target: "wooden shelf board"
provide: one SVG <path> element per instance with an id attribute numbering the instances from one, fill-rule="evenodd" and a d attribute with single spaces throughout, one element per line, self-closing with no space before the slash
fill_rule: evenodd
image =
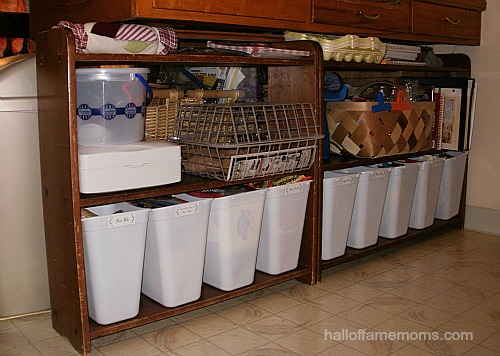
<path id="1" fill-rule="evenodd" d="M 173 308 L 168 308 L 163 306 L 142 294 L 141 297 L 139 314 L 135 317 L 131 319 L 108 325 L 100 325 L 89 318 L 90 335 L 90 339 L 93 339 L 156 321 L 201 308 L 255 291 L 290 280 L 305 276 L 312 272 L 312 266 L 299 266 L 294 270 L 278 275 L 270 275 L 256 270 L 254 282 L 247 286 L 231 291 L 226 292 L 203 283 L 201 296 L 199 300 Z"/>
<path id="2" fill-rule="evenodd" d="M 446 220 L 441 220 L 435 219 L 434 224 L 431 226 L 422 230 L 410 229 L 406 235 L 394 239 L 390 239 L 379 237 L 376 244 L 362 249 L 356 249 L 347 247 L 344 255 L 327 261 L 321 261 L 321 269 L 324 269 L 342 264 L 384 250 L 416 239 L 425 237 L 435 232 L 440 231 L 448 227 L 454 227 L 461 228 L 461 220 L 459 216 Z"/>

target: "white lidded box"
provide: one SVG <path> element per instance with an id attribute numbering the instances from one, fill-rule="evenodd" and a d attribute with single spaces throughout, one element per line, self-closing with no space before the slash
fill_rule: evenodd
<path id="1" fill-rule="evenodd" d="M 324 172 L 323 189 L 322 237 L 321 256 L 322 260 L 327 260 L 341 256 L 345 254 L 348 235 L 351 222 L 359 176 L 357 173 L 349 174 L 342 174 L 331 171 Z"/>
<path id="2" fill-rule="evenodd" d="M 254 279 L 259 240 L 264 206 L 267 190 L 263 189 L 215 198 L 212 202 L 210 215 L 204 266 L 203 282 L 222 290 L 228 291 L 243 287 L 252 283 Z M 188 194 L 178 194 L 178 198 L 186 200 L 195 201 L 199 199 Z"/>
<path id="3" fill-rule="evenodd" d="M 89 316 L 98 323 L 105 325 L 134 317 L 138 314 L 139 308 L 147 223 L 150 210 L 137 207 L 127 203 L 119 203 L 86 208 L 86 209 L 97 216 L 82 219 L 83 242 Z"/>
<path id="4" fill-rule="evenodd" d="M 468 155 L 468 152 L 447 152 L 445 159 L 436 209 L 435 218 L 445 220 L 451 219 L 459 213 L 460 203 L 467 159 Z"/>
<path id="5" fill-rule="evenodd" d="M 150 70 L 146 68 L 82 68 L 76 70 L 76 93 L 78 144 L 83 145 L 101 145 L 126 144 L 142 140 L 144 136 L 144 122 L 146 103 L 146 79 Z"/>
<path id="6" fill-rule="evenodd" d="M 416 187 L 409 223 L 409 228 L 422 229 L 431 226 L 434 222 L 435 215 L 441 180 L 444 164 L 444 159 L 431 156 L 426 158 L 417 158 L 419 166 L 419 170 Z M 411 165 L 416 163 L 406 163 Z"/>
<path id="7" fill-rule="evenodd" d="M 392 168 L 353 167 L 348 169 L 336 171 L 336 172 L 352 174 L 353 173 L 359 173 L 359 178 L 353 211 L 347 242 L 347 246 L 352 248 L 361 249 L 376 244 L 378 240 L 378 236 L 386 194 Z"/>
<path id="8" fill-rule="evenodd" d="M 264 207 L 263 218 L 258 249 L 256 269 L 269 274 L 274 275 L 295 269 L 298 264 L 304 224 L 309 189 L 311 181 L 305 181 L 292 184 L 267 188 L 267 193 Z"/>
<path id="9" fill-rule="evenodd" d="M 167 307 L 173 307 L 194 301 L 200 298 L 201 292 L 205 252 L 211 203 L 211 198 L 202 200 L 161 207 L 162 200 L 157 200 L 151 204 L 159 203 L 158 207 L 151 210 L 148 223 L 143 274 L 142 292 L 150 298 Z"/>
<path id="10" fill-rule="evenodd" d="M 79 171 L 80 193 L 101 193 L 174 183 L 181 180 L 181 148 L 176 144 L 163 141 L 143 141 L 125 145 L 97 146 L 79 146 Z"/>
<path id="11" fill-rule="evenodd" d="M 403 165 L 391 166 L 392 169 L 387 190 L 379 232 L 379 236 L 392 239 L 405 235 L 408 231 L 409 221 L 415 192 L 419 169 L 418 163 L 415 165 Z"/>

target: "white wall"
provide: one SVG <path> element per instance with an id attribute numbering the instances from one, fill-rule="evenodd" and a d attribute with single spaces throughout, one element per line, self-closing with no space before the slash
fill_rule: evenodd
<path id="1" fill-rule="evenodd" d="M 466 53 L 471 58 L 472 66 L 472 76 L 476 78 L 478 84 L 477 103 L 471 147 L 469 155 L 469 160 L 466 205 L 466 216 L 465 225 L 466 229 L 482 231 L 500 235 L 500 24 L 498 20 L 500 16 L 500 0 L 487 0 L 487 9 L 482 15 L 482 32 L 481 45 L 476 47 L 460 46 L 435 46 L 435 53 Z"/>

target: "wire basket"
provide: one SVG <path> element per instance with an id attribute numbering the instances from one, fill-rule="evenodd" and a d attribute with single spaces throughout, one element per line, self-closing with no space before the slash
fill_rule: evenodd
<path id="1" fill-rule="evenodd" d="M 317 141 L 322 138 L 311 104 L 263 104 L 235 103 L 237 104 L 194 104 L 184 105 L 180 108 L 174 131 L 176 141 L 181 142 L 183 149 L 183 167 L 186 172 L 229 181 L 260 177 L 309 169 L 314 163 Z"/>
<path id="2" fill-rule="evenodd" d="M 175 89 L 169 89 L 159 88 L 152 85 L 153 91 L 153 98 L 150 104 L 147 106 L 145 120 L 145 140 L 167 140 L 173 136 L 174 127 L 178 111 L 181 105 L 198 103 L 199 104 L 203 103 L 206 99 L 223 99 L 227 102 L 233 102 L 245 96 L 244 92 L 240 90 L 202 90 L 200 89 L 187 91 L 186 97 L 183 91 Z"/>

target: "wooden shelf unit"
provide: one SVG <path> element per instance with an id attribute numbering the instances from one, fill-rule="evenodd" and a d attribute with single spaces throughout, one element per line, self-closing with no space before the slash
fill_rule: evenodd
<path id="1" fill-rule="evenodd" d="M 76 53 L 71 33 L 61 29 L 54 29 L 40 34 L 37 40 L 37 72 L 39 103 L 39 124 L 44 218 L 53 328 L 67 338 L 76 349 L 83 354 L 90 354 L 90 340 L 102 336 L 155 321 L 239 296 L 295 278 L 307 284 L 314 284 L 317 279 L 316 246 L 318 233 L 316 220 L 319 215 L 319 192 L 315 183 L 318 179 L 320 150 L 317 150 L 314 167 L 301 173 L 312 176 L 314 181 L 309 192 L 304 229 L 298 267 L 294 270 L 275 276 L 257 272 L 251 285 L 229 292 L 223 292 L 204 284 L 201 298 L 197 301 L 174 308 L 165 308 L 142 295 L 139 315 L 131 319 L 109 325 L 98 325 L 88 317 L 83 243 L 80 208 L 129 200 L 244 183 L 251 180 L 231 182 L 210 179 L 183 174 L 181 182 L 164 186 L 103 194 L 81 194 L 79 190 L 75 70 L 80 67 L 106 64 L 151 65 L 163 64 L 208 66 L 217 65 L 266 66 L 268 74 L 268 102 L 298 102 L 311 103 L 319 121 L 320 113 L 320 57 L 321 49 L 318 44 L 310 42 L 290 43 L 285 46 L 311 51 L 312 56 L 301 59 L 262 59 L 243 56 L 209 54 L 135 55 L 89 54 Z"/>
<path id="2" fill-rule="evenodd" d="M 399 77 L 471 77 L 471 66 L 470 59 L 464 54 L 439 55 L 444 63 L 445 67 L 424 67 L 338 62 L 324 62 L 324 72 L 331 71 L 337 72 L 344 78 L 359 80 L 372 81 L 382 79 L 397 81 Z M 321 271 L 328 268 L 357 259 L 399 245 L 425 237 L 448 228 L 463 229 L 465 213 L 465 197 L 467 180 L 465 176 L 462 192 L 459 214 L 454 218 L 447 220 L 435 219 L 434 224 L 422 230 L 410 229 L 406 235 L 393 239 L 379 238 L 377 244 L 362 249 L 346 248 L 346 253 L 342 256 L 325 261 L 321 261 L 321 243 L 318 244 L 318 281 L 321 281 Z M 427 151 L 423 152 L 412 153 L 368 159 L 337 155 L 332 154 L 328 160 L 322 160 L 320 167 L 321 172 L 386 162 L 429 154 L 436 154 L 444 151 Z M 322 191 L 322 181 L 320 184 L 320 191 Z"/>

